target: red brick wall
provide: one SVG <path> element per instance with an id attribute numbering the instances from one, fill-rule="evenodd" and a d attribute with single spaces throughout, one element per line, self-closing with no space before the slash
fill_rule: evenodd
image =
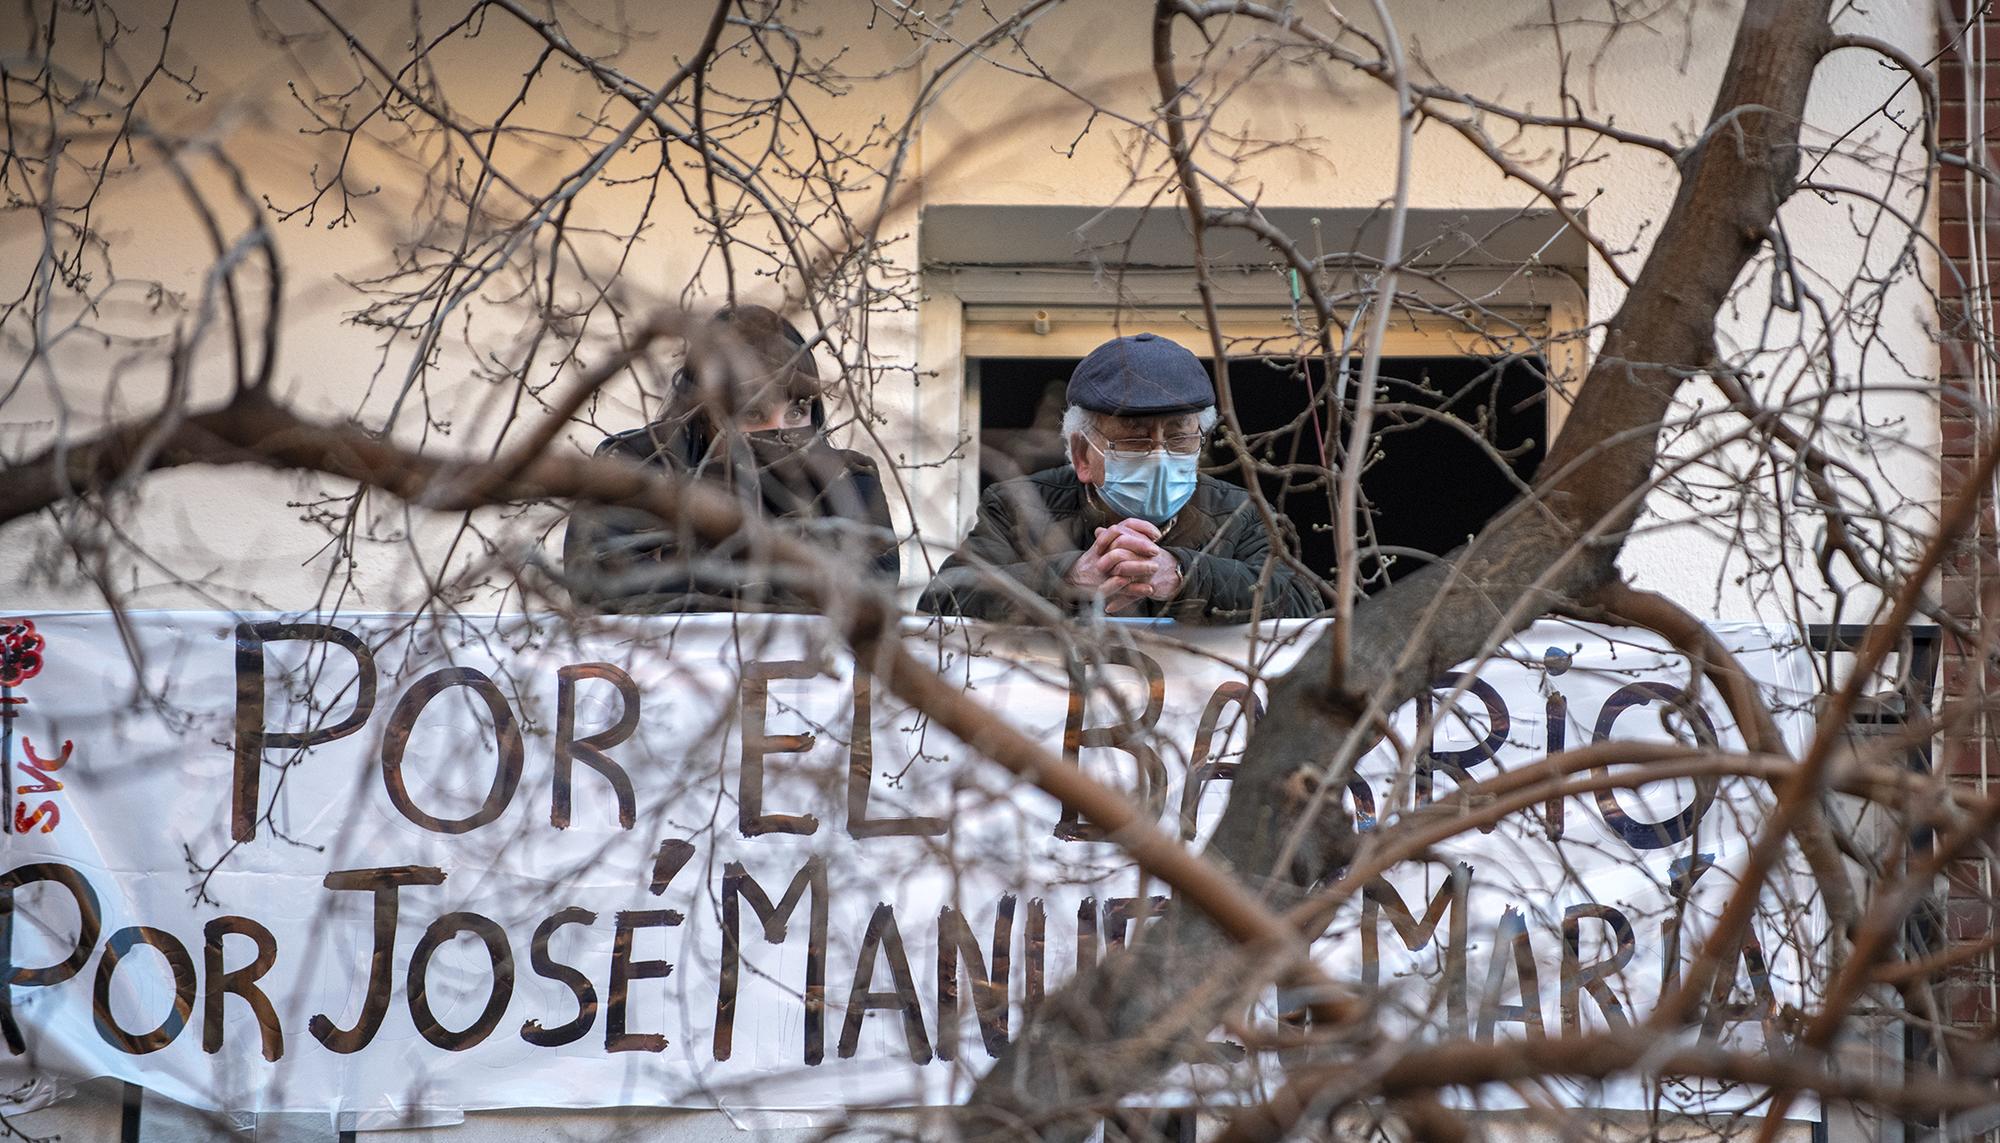
<path id="1" fill-rule="evenodd" d="M 1980 396 L 1978 345 L 1993 345 L 1993 279 L 2000 274 L 2000 187 L 1988 188 L 1983 209 L 1976 199 L 1969 206 L 1965 171 L 1947 164 L 1938 177 L 1941 374 L 1940 426 L 1942 442 L 1941 495 L 1947 500 L 1963 488 L 1984 446 L 1976 414 L 1986 403 Z M 1987 4 L 1956 0 L 1941 8 L 1940 55 L 1937 64 L 1940 93 L 1939 140 L 1943 150 L 1991 166 L 2000 154 L 2000 127 L 2000 16 L 1986 13 Z M 1947 560 L 1942 577 L 1943 602 L 1954 615 L 1971 623 L 1984 611 L 2000 611 L 2000 572 L 1990 503 L 1976 532 Z M 1995 871 L 1984 861 L 1956 862 L 1947 879 L 1945 937 L 1954 942 L 1984 942 L 1994 930 Z M 1982 714 L 1969 726 L 1946 735 L 1939 761 L 1960 781 L 2000 788 L 2000 743 L 1990 717 Z M 1995 1017 L 1993 958 L 1987 955 L 1960 968 L 1947 979 L 1942 994 L 1950 1019 L 1966 1033 L 1992 1028 Z M 2000 696 L 2000 673 L 1981 671 L 1977 650 L 1955 644 L 1947 635 L 1940 696 L 1946 705 L 1989 704 L 1989 696 Z M 1985 283 L 1976 283 L 1974 249 L 1985 252 Z M 1972 91 L 1983 72 L 1983 92 Z M 1988 377 L 2000 370 L 1998 362 L 1988 367 Z"/>

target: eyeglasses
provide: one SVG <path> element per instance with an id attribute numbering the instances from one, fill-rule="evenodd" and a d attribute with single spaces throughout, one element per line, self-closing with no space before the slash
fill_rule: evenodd
<path id="1" fill-rule="evenodd" d="M 1163 444 L 1167 452 L 1183 456 L 1193 455 L 1199 452 L 1204 440 L 1204 435 L 1197 432 L 1167 435 L 1162 442 L 1150 437 L 1136 437 L 1117 439 L 1106 439 L 1099 451 L 1125 459 L 1140 459 L 1157 451 Z"/>

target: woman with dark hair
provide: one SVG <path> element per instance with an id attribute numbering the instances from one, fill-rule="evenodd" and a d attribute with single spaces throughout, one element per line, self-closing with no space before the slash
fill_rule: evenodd
<path id="1" fill-rule="evenodd" d="M 595 455 L 621 457 L 717 485 L 736 494 L 748 514 L 805 535 L 818 547 L 848 558 L 863 573 L 892 588 L 900 570 L 894 531 L 876 466 L 863 454 L 834 448 L 823 433 L 826 417 L 818 371 L 801 333 L 773 310 L 744 304 L 718 312 L 691 342 L 663 416 L 648 425 L 606 438 Z M 729 610 L 790 611 L 807 609 L 804 597 L 786 587 L 790 575 L 759 557 L 753 528 L 715 547 L 675 534 L 652 515 L 638 509 L 590 507 L 573 510 L 564 544 L 564 573 L 576 601 L 606 612 L 647 613 Z"/>

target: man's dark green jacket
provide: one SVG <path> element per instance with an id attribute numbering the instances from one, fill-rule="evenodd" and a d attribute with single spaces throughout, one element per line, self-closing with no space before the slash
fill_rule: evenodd
<path id="1" fill-rule="evenodd" d="M 929 584 L 918 603 L 919 610 L 999 621 L 1018 621 L 1032 617 L 1033 607 L 1020 598 L 1022 593 L 1048 600 L 1067 613 L 1087 607 L 1090 597 L 1065 583 L 1065 578 L 1100 528 L 1118 520 L 1067 465 L 996 484 L 983 494 L 974 528 Z M 1184 584 L 1177 598 L 1166 601 L 1141 600 L 1115 614 L 1122 616 L 1166 616 L 1188 622 L 1217 624 L 1316 615 L 1323 607 L 1318 583 L 1275 556 L 1269 531 L 1243 489 L 1203 475 L 1187 505 L 1166 525 L 1160 544 L 1178 561 Z M 1284 551 L 1296 557 L 1296 536 L 1281 516 Z"/>

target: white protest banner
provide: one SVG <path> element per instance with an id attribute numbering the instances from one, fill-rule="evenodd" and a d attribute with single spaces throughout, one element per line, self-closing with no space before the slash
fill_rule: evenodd
<path id="1" fill-rule="evenodd" d="M 824 623 L 808 617 L 696 616 L 565 624 L 550 617 L 273 616 L 40 614 L 6 628 L 16 653 L 1 695 L 11 790 L 0 913 L 6 1055 L 14 1072 L 119 1076 L 191 1105 L 251 1111 L 667 1105 L 814 1109 L 951 1101 L 1022 1026 L 1024 1012 L 1083 965 L 1130 939 L 1164 898 L 1109 842 L 869 683 Z M 1385 1028 L 1404 1037 L 1556 1035 L 1642 1018 L 1699 943 L 1770 803 L 1759 781 L 1664 781 L 1547 805 L 1465 833 L 1390 871 L 1339 916 L 1317 948 L 1334 974 L 1383 988 Z M 1219 812 L 1264 679 L 1289 663 L 1318 626 L 1205 629 L 1119 624 L 1058 636 L 974 625 L 910 626 L 909 647 L 1026 732 L 1130 790 L 1165 829 L 1199 839 Z M 1378 829 L 1458 786 L 1592 740 L 1680 738 L 1741 747 L 1732 719 L 1705 686 L 1687 702 L 1688 665 L 1646 634 L 1542 622 L 1397 716 L 1391 741 L 1409 743 L 1440 696 L 1461 692 L 1415 767 L 1378 744 L 1347 792 L 1359 821 Z M 1740 963 L 1692 1036 L 1752 1037 L 1811 993 L 1820 929 L 1808 881 L 1785 868 L 1774 881 Z M 1718 626 L 1800 742 L 1811 673 L 1785 631 Z M 1574 1093 L 1601 1106 L 1644 1106 L 1661 1093 L 1630 1084 Z M 1675 1098 L 1728 1101 L 1729 1093 L 1691 1087 Z"/>

